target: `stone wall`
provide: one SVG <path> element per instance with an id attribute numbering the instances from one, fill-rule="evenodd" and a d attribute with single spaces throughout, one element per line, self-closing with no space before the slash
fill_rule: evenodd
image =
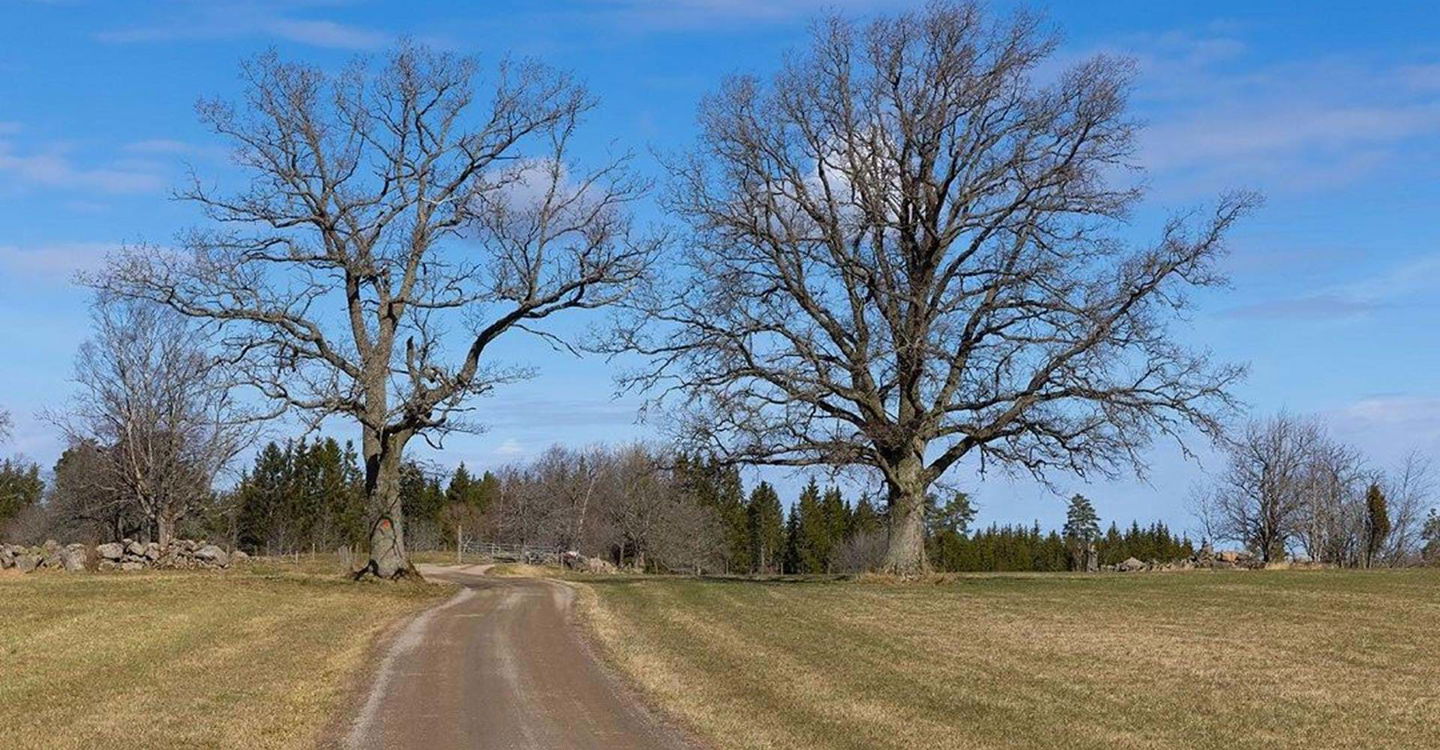
<path id="1" fill-rule="evenodd" d="M 1249 570 L 1266 568 L 1267 564 L 1257 556 L 1247 551 L 1226 550 L 1214 551 L 1210 545 L 1206 544 L 1191 557 L 1179 560 L 1163 561 L 1152 560 L 1144 561 L 1132 557 L 1118 564 L 1102 566 L 1102 570 L 1113 572 L 1132 572 L 1206 569 L 1213 570 L 1230 570 L 1234 569 Z M 1287 568 L 1304 567 L 1321 567 L 1317 565 L 1287 562 L 1282 565 Z"/>
<path id="2" fill-rule="evenodd" d="M 107 571 L 135 571 L 149 569 L 220 569 L 244 562 L 248 557 L 241 551 L 227 552 L 220 546 L 201 540 L 174 540 L 166 549 L 155 543 L 142 543 L 128 538 L 117 542 L 102 543 L 93 547 L 78 543 L 62 545 L 52 540 L 43 545 L 30 547 L 0 544 L 0 569 L 14 568 L 25 574 L 38 570 L 62 570 L 68 572 Z"/>

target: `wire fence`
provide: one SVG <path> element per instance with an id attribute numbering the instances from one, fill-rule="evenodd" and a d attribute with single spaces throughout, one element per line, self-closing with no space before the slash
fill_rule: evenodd
<path id="1" fill-rule="evenodd" d="M 475 539 L 465 539 L 457 547 L 457 561 L 480 560 L 496 562 L 512 562 L 536 565 L 560 565 L 562 551 L 554 547 L 524 544 L 503 544 Z"/>

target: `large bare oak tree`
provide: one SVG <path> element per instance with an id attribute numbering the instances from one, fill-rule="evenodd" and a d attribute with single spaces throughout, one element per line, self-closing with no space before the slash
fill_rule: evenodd
<path id="1" fill-rule="evenodd" d="M 1113 184 L 1132 167 L 1136 127 L 1125 111 L 1132 66 L 1126 60 L 1097 55 L 1047 77 L 1056 44 L 1030 15 L 990 20 L 976 6 L 941 3 L 862 26 L 838 17 L 817 25 L 813 43 L 767 82 L 751 77 L 731 78 L 701 106 L 699 144 L 674 163 L 670 208 L 693 228 L 685 279 L 645 300 L 633 327 L 622 327 L 614 349 L 642 352 L 650 363 L 624 380 L 683 410 L 688 433 L 732 460 L 775 465 L 845 465 L 873 469 L 888 488 L 890 530 L 885 568 L 904 574 L 924 568 L 922 502 L 931 485 L 966 456 L 1043 474 L 1052 469 L 1109 473 L 1142 466 L 1139 451 L 1159 435 L 1180 436 L 1192 428 L 1215 435 L 1240 370 L 1178 345 L 1168 324 L 1186 304 L 1186 289 L 1222 282 L 1214 263 L 1227 230 L 1257 199 L 1245 193 L 1222 198 L 1212 212 L 1175 217 L 1149 246 L 1127 245 L 1125 221 L 1141 192 Z"/>
<path id="2" fill-rule="evenodd" d="M 161 302 L 186 315 L 220 322 L 227 351 L 259 392 L 317 422 L 335 414 L 358 422 L 372 519 L 370 573 L 389 579 L 409 572 L 397 486 L 402 454 L 409 441 L 471 426 L 462 415 L 470 398 L 529 373 L 525 368 L 493 363 L 492 344 L 506 334 L 524 331 L 564 344 L 536 323 L 565 310 L 603 306 L 621 298 L 646 273 L 656 242 L 633 237 L 626 207 L 646 187 L 628 172 L 626 157 L 611 158 L 595 169 L 580 172 L 570 160 L 574 130 L 594 102 L 568 77 L 532 63 L 503 63 L 492 79 L 482 82 L 475 61 L 405 44 L 375 69 L 360 60 L 339 76 L 265 55 L 242 68 L 247 91 L 243 103 L 201 102 L 202 120 L 231 142 L 249 185 L 229 192 L 196 181 L 179 196 L 202 206 L 211 224 L 183 235 L 183 257 L 133 247 L 94 282 L 109 292 Z"/>

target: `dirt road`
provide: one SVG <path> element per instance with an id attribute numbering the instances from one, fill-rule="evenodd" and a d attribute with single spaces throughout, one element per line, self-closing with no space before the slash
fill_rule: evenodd
<path id="1" fill-rule="evenodd" d="M 345 741 L 350 748 L 683 748 L 681 737 L 661 725 L 596 664 L 571 623 L 572 590 L 564 585 L 537 579 L 487 577 L 482 566 L 464 568 L 426 568 L 424 575 L 460 583 L 463 587 L 451 600 L 413 620 L 393 641 L 378 668 L 374 684 Z"/>

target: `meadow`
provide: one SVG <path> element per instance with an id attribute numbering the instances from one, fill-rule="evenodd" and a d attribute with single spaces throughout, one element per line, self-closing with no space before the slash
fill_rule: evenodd
<path id="1" fill-rule="evenodd" d="M 1440 747 L 1440 570 L 1201 572 L 1122 575 L 957 575 L 920 584 L 873 581 L 754 581 L 644 578 L 585 581 L 583 599 L 586 619 L 604 656 L 654 704 L 692 731 L 720 748 L 1001 747 Z"/>
<path id="2" fill-rule="evenodd" d="M 364 666 L 376 640 L 394 622 L 443 598 L 453 590 L 430 584 L 356 584 L 344 578 L 333 560 L 253 564 L 246 569 L 221 572 L 160 572 L 72 575 L 60 574 L 0 574 L 0 747 L 91 747 L 119 743 L 129 747 L 311 747 L 333 732 L 332 726 L 367 673 Z"/>

